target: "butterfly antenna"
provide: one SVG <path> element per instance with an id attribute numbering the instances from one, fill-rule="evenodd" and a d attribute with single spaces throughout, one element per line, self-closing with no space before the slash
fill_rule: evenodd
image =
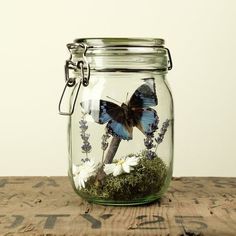
<path id="1" fill-rule="evenodd" d="M 122 103 L 118 101 L 113 98 L 109 97 L 111 96 L 105 96 L 108 98 L 120 104 L 122 104 Z"/>
<path id="2" fill-rule="evenodd" d="M 128 102 L 128 95 L 129 93 L 127 91 L 126 100 L 126 105 Z"/>

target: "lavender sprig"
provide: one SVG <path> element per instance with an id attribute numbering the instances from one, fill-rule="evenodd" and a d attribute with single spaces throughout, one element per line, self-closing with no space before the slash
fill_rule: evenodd
<path id="1" fill-rule="evenodd" d="M 86 133 L 86 131 L 88 128 L 87 122 L 84 118 L 84 116 L 82 116 L 82 120 L 79 121 L 80 126 L 79 127 L 81 130 L 81 137 L 83 141 L 83 145 L 81 147 L 83 153 L 86 153 L 86 157 L 90 151 L 91 152 L 92 147 L 90 143 L 89 144 L 89 140 L 90 134 Z"/>
<path id="2" fill-rule="evenodd" d="M 163 121 L 162 127 L 160 131 L 159 135 L 156 139 L 155 137 L 155 141 L 156 141 L 158 145 L 163 141 L 164 137 L 165 134 L 170 123 L 170 121 L 168 118 L 164 123 Z"/>
<path id="3" fill-rule="evenodd" d="M 86 159 L 82 159 L 80 160 L 84 163 L 90 160 L 89 158 L 84 158 Z"/>
<path id="4" fill-rule="evenodd" d="M 147 159 L 151 160 L 155 158 L 156 156 L 157 158 L 157 156 L 156 152 L 153 151 L 149 149 L 150 150 L 145 150 L 145 155 L 147 158 Z"/>
<path id="5" fill-rule="evenodd" d="M 153 139 L 153 135 L 147 135 L 145 139 L 144 140 L 144 145 L 146 146 L 145 155 L 147 159 L 151 160 L 155 158 L 157 156 L 155 152 L 151 150 L 151 149 L 155 147 L 154 143 L 153 145 L 154 140 Z"/>
<path id="6" fill-rule="evenodd" d="M 85 132 L 88 128 L 87 121 L 83 119 L 85 118 L 83 117 L 82 116 L 82 120 L 79 121 L 80 126 L 79 127 L 81 130 Z"/>
<path id="7" fill-rule="evenodd" d="M 153 141 L 152 136 L 149 135 L 148 134 L 144 140 L 144 145 L 145 145 L 147 149 L 149 149 L 153 148 L 154 144 L 153 146 Z"/>
<path id="8" fill-rule="evenodd" d="M 91 146 L 89 142 L 84 142 L 84 143 L 81 147 L 83 151 L 82 152 L 87 154 L 88 153 L 90 152 L 92 147 Z"/>

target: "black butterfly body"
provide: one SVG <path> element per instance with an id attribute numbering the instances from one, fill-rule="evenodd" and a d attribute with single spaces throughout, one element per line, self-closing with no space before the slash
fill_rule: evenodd
<path id="1" fill-rule="evenodd" d="M 93 107 L 93 100 L 89 100 L 88 102 L 82 102 L 81 105 L 84 109 L 86 113 L 90 114 L 94 118 L 97 123 L 103 124 L 107 123 L 107 130 L 111 135 L 116 136 L 122 139 L 127 140 L 132 139 L 133 127 L 136 127 L 142 132 L 146 135 L 152 135 L 156 130 L 158 125 L 159 119 L 155 110 L 149 107 L 157 105 L 157 98 L 153 79 L 148 79 L 151 80 L 153 83 L 145 83 L 136 89 L 134 93 L 127 104 L 124 103 L 120 106 L 112 102 L 107 101 L 103 100 L 95 101 L 99 103 L 99 112 L 97 118 L 95 114 Z"/>

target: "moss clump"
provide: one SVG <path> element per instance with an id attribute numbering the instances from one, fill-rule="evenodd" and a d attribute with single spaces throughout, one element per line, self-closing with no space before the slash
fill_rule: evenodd
<path id="1" fill-rule="evenodd" d="M 86 188 L 80 190 L 81 195 L 86 196 L 97 198 L 107 199 L 112 200 L 128 200 L 145 197 L 149 195 L 154 194 L 159 192 L 163 186 L 167 175 L 167 169 L 165 164 L 160 158 L 156 157 L 151 160 L 147 159 L 141 152 L 140 156 L 142 156 L 137 166 L 129 173 L 125 173 L 115 177 L 111 174 L 106 176 L 103 180 L 102 184 L 96 181 L 96 177 L 91 177 L 86 184 Z"/>

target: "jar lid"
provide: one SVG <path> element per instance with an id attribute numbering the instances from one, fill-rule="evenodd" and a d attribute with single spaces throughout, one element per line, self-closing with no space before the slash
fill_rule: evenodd
<path id="1" fill-rule="evenodd" d="M 74 40 L 74 43 L 78 43 L 78 44 L 82 43 L 87 45 L 89 47 L 94 47 L 98 48 L 105 47 L 158 47 L 163 46 L 165 42 L 164 39 L 158 38 L 79 38 Z"/>
<path id="2" fill-rule="evenodd" d="M 165 39 L 157 38 L 78 38 L 80 39 L 75 39 L 73 43 L 67 44 L 67 46 L 71 54 L 71 59 L 75 64 L 80 61 L 84 61 L 89 65 L 91 70 L 100 71 L 131 71 L 150 70 L 155 71 L 166 72 L 172 68 L 172 63 L 170 53 L 168 49 L 164 47 Z"/>

